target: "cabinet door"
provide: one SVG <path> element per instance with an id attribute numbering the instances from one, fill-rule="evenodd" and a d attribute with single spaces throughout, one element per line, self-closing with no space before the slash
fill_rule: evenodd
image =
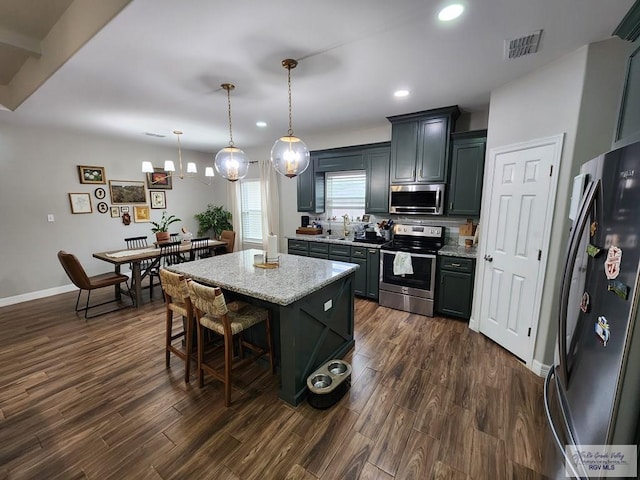
<path id="1" fill-rule="evenodd" d="M 473 278 L 472 274 L 441 270 L 439 275 L 438 296 L 438 303 L 437 312 L 444 314 L 469 319 L 471 312 Z"/>
<path id="2" fill-rule="evenodd" d="M 367 259 L 351 257 L 350 262 L 351 263 L 357 264 L 361 267 L 357 269 L 355 273 L 354 288 L 354 294 L 361 296 L 366 296 L 367 282 Z"/>
<path id="3" fill-rule="evenodd" d="M 367 250 L 367 286 L 366 297 L 377 300 L 379 295 L 379 274 L 380 250 L 371 248 Z"/>
<path id="4" fill-rule="evenodd" d="M 301 174 L 297 178 L 297 208 L 299 212 L 311 212 L 315 213 L 315 206 L 314 202 L 315 196 L 315 177 L 313 165 L 315 159 L 312 157 L 308 168 Z"/>
<path id="5" fill-rule="evenodd" d="M 480 217 L 480 211 L 485 158 L 486 141 L 482 139 L 477 141 L 470 141 L 458 143 L 454 141 L 452 146 L 451 175 L 449 193 L 449 215 L 462 215 L 472 217 Z"/>
<path id="6" fill-rule="evenodd" d="M 390 148 L 377 150 L 368 152 L 365 156 L 365 161 L 367 168 L 365 210 L 366 213 L 387 213 L 389 210 L 389 178 Z"/>
<path id="7" fill-rule="evenodd" d="M 634 44 L 636 48 L 629 57 L 626 75 L 620 107 L 618 123 L 616 134 L 616 140 L 620 145 L 624 144 L 624 139 L 636 140 L 640 140 L 640 40 L 636 40 Z"/>
<path id="8" fill-rule="evenodd" d="M 417 151 L 417 164 L 416 181 L 421 182 L 444 182 L 446 174 L 449 133 L 449 122 L 447 117 L 437 117 L 435 118 L 420 120 L 419 125 Z"/>
<path id="9" fill-rule="evenodd" d="M 391 158 L 391 183 L 410 183 L 415 181 L 416 157 L 418 134 L 418 121 L 394 123 L 392 127 Z"/>

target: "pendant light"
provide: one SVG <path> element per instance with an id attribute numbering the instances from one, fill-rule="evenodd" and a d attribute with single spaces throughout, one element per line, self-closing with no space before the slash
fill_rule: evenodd
<path id="1" fill-rule="evenodd" d="M 299 138 L 293 135 L 292 122 L 291 81 L 291 70 L 297 66 L 298 62 L 293 59 L 286 59 L 282 61 L 282 66 L 288 70 L 288 91 L 289 113 L 289 125 L 288 134 L 279 138 L 274 144 L 271 150 L 271 161 L 276 170 L 283 175 L 292 178 L 304 172 L 309 165 L 310 159 L 310 153 L 305 143 Z"/>
<path id="2" fill-rule="evenodd" d="M 215 157 L 215 168 L 222 177 L 230 181 L 234 182 L 245 177 L 248 173 L 249 161 L 245 153 L 240 149 L 234 146 L 232 134 L 232 125 L 231 108 L 230 91 L 236 87 L 228 82 L 220 85 L 227 92 L 228 104 L 229 131 L 230 137 L 229 145 L 218 152 Z"/>

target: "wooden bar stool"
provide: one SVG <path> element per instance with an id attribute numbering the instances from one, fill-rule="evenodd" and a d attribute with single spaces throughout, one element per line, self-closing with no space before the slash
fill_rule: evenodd
<path id="1" fill-rule="evenodd" d="M 162 268 L 159 272 L 161 283 L 165 298 L 166 312 L 166 337 L 165 344 L 166 368 L 170 368 L 170 353 L 174 354 L 185 362 L 185 382 L 189 384 L 190 374 L 190 362 L 193 348 L 192 347 L 194 316 L 194 312 L 191 300 L 189 294 L 188 284 L 183 275 L 173 273 Z M 173 314 L 174 312 L 182 316 L 184 325 L 183 329 L 180 333 L 173 334 Z M 173 345 L 173 341 L 183 337 L 185 346 L 184 350 Z"/>
<path id="2" fill-rule="evenodd" d="M 225 393 L 225 406 L 229 406 L 231 402 L 231 383 L 232 371 L 258 359 L 264 355 L 268 355 L 271 373 L 274 369 L 273 349 L 271 337 L 270 310 L 241 302 L 230 304 L 238 307 L 238 309 L 228 309 L 224 296 L 219 288 L 202 285 L 194 281 L 188 283 L 190 296 L 193 304 L 197 322 L 198 360 L 198 375 L 200 388 L 204 383 L 204 370 L 224 383 Z M 205 328 L 223 337 L 224 357 L 224 366 L 221 370 L 204 361 L 204 333 Z M 267 347 L 264 348 L 249 342 L 242 338 L 243 331 L 261 322 L 265 323 L 266 331 Z M 234 360 L 233 339 L 236 334 L 239 338 L 239 357 Z M 253 355 L 247 358 L 241 358 L 243 346 L 253 351 Z"/>

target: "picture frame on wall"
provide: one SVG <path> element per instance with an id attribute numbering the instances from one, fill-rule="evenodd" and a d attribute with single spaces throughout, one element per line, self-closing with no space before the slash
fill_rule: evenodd
<path id="1" fill-rule="evenodd" d="M 72 213 L 77 214 L 92 213 L 92 207 L 90 195 L 89 193 L 69 193 L 69 199 Z"/>
<path id="2" fill-rule="evenodd" d="M 166 209 L 166 191 L 150 191 L 151 207 L 153 209 Z"/>
<path id="3" fill-rule="evenodd" d="M 85 184 L 106 184 L 106 178 L 105 171 L 104 167 L 96 166 L 90 166 L 80 165 L 76 168 L 78 168 L 79 179 L 80 183 Z"/>
<path id="4" fill-rule="evenodd" d="M 151 173 L 147 173 L 147 188 L 152 189 L 157 189 L 168 190 L 172 189 L 172 179 L 171 172 L 168 172 L 161 168 L 154 168 L 154 172 Z"/>
<path id="5" fill-rule="evenodd" d="M 121 215 L 125 213 L 129 213 L 130 211 L 129 206 L 120 206 L 120 213 Z"/>
<path id="6" fill-rule="evenodd" d="M 109 180 L 109 186 L 112 204 L 145 204 L 147 203 L 145 186 L 143 181 Z"/>
<path id="7" fill-rule="evenodd" d="M 148 205 L 139 206 L 133 206 L 134 212 L 134 222 L 138 223 L 143 222 L 150 222 L 150 210 Z"/>
<path id="8" fill-rule="evenodd" d="M 112 218 L 118 218 L 120 215 L 120 208 L 116 206 L 111 206 L 110 209 L 110 214 Z"/>

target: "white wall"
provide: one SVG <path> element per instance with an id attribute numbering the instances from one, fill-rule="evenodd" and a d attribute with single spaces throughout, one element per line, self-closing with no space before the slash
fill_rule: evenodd
<path id="1" fill-rule="evenodd" d="M 493 148 L 564 133 L 564 144 L 558 180 L 558 194 L 556 199 L 542 300 L 541 313 L 534 356 L 534 360 L 547 364 L 551 364 L 555 337 L 555 319 L 559 294 L 561 266 L 570 225 L 567 215 L 572 178 L 583 162 L 609 149 L 611 145 L 626 56 L 628 52 L 628 43 L 615 38 L 584 47 L 522 78 L 494 90 L 491 95 L 488 126 L 487 153 Z M 476 283 L 473 318 L 478 318 L 480 284 Z M 488 199 L 483 198 L 483 205 L 488 205 Z"/>
<path id="2" fill-rule="evenodd" d="M 91 275 L 111 270 L 113 266 L 92 258 L 92 253 L 124 247 L 124 237 L 146 234 L 153 241 L 150 223 L 135 223 L 125 226 L 119 218 L 111 218 L 109 213 L 101 214 L 96 211 L 97 200 L 93 192 L 99 185 L 107 191 L 106 202 L 111 206 L 108 185 L 79 184 L 77 165 L 94 165 L 105 167 L 107 180 L 146 180 L 141 170 L 141 162 L 146 159 L 161 167 L 165 159 L 177 159 L 176 147 L 160 147 L 148 142 L 135 142 L 61 130 L 27 127 L 0 120 L 0 223 L 2 230 L 2 248 L 0 252 L 0 303 L 13 303 L 8 298 L 63 286 L 70 284 L 56 257 L 57 252 L 62 249 L 75 254 Z M 194 214 L 205 210 L 208 203 L 226 204 L 226 181 L 217 176 L 211 187 L 191 179 L 173 179 L 173 190 L 167 190 L 167 211 L 181 218 L 182 222 L 173 224 L 171 231 L 179 231 L 183 225 L 195 233 L 198 227 Z M 71 214 L 68 197 L 69 192 L 90 193 L 94 212 L 90 214 Z M 204 165 L 212 165 L 212 155 L 183 149 L 183 161 L 196 161 L 200 172 L 204 172 Z M 161 217 L 162 210 L 152 210 L 152 221 Z M 55 215 L 55 222 L 47 223 L 47 214 Z"/>

